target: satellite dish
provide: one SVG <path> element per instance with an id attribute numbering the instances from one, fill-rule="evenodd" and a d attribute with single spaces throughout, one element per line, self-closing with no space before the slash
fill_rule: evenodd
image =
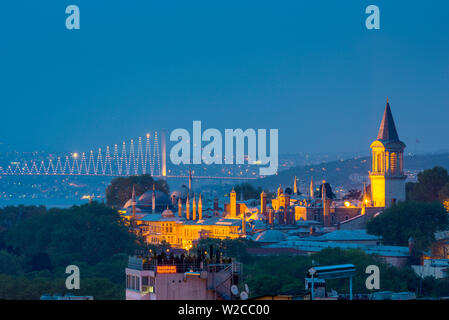
<path id="1" fill-rule="evenodd" d="M 242 292 L 241 292 L 240 296 L 241 300 L 247 300 L 248 298 L 248 293 L 244 291 Z"/>
<path id="2" fill-rule="evenodd" d="M 249 295 L 249 288 L 247 284 L 243 285 L 245 286 L 245 290 Z"/>
<path id="3" fill-rule="evenodd" d="M 232 285 L 231 287 L 231 291 L 233 295 L 238 295 L 239 291 L 237 286 L 236 285 Z"/>
<path id="4" fill-rule="evenodd" d="M 312 276 L 316 273 L 316 272 L 315 268 L 310 268 L 308 271 Z"/>

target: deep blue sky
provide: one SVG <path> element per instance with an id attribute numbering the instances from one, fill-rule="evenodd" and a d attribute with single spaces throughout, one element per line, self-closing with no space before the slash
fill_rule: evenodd
<path id="1" fill-rule="evenodd" d="M 145 135 L 148 130 L 183 127 L 191 130 L 192 120 L 203 120 L 203 127 L 228 128 L 279 128 L 280 152 L 368 151 L 369 144 L 376 137 L 387 95 L 388 95 L 400 137 L 414 153 L 419 138 L 418 152 L 448 149 L 449 88 L 449 1 L 272 1 L 197 1 L 97 1 L 90 0 L 0 1 L 0 143 L 18 150 L 86 151 Z M 365 28 L 365 7 L 370 4 L 379 5 L 381 13 L 381 31 L 370 31 Z M 65 6 L 77 4 L 81 11 L 81 30 L 71 32 L 65 28 Z"/>

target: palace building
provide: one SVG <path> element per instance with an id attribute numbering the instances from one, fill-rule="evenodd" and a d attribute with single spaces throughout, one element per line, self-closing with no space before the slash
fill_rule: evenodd
<path id="1" fill-rule="evenodd" d="M 321 181 L 319 193 L 312 178 L 310 182 L 310 189 L 304 194 L 299 193 L 296 176 L 293 181 L 293 187 L 283 189 L 280 185 L 273 199 L 268 199 L 267 192 L 263 191 L 258 199 L 243 200 L 237 201 L 237 195 L 234 189 L 230 192 L 229 203 L 225 203 L 223 210 L 219 209 L 218 199 L 214 199 L 213 208 L 204 208 L 202 194 L 196 195 L 192 189 L 192 176 L 189 172 L 189 187 L 184 185 L 169 196 L 162 192 L 154 190 L 146 192 L 137 199 L 134 193 L 121 212 L 123 217 L 127 219 L 134 231 L 142 235 L 150 245 L 165 243 L 177 248 L 189 249 L 202 238 L 235 239 L 273 228 L 297 228 L 301 220 L 305 223 L 317 222 L 325 229 L 363 229 L 368 219 L 394 204 L 405 199 L 405 179 L 403 157 L 405 145 L 399 138 L 388 100 L 387 101 L 377 138 L 370 146 L 372 153 L 372 169 L 369 173 L 370 185 L 364 185 L 360 199 L 349 201 L 335 199 L 328 183 Z"/>

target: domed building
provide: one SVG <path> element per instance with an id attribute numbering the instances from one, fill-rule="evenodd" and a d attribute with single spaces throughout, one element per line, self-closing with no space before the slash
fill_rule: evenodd
<path id="1" fill-rule="evenodd" d="M 284 241 L 287 239 L 287 235 L 284 233 L 278 230 L 274 230 L 270 229 L 260 233 L 256 236 L 255 240 L 256 242 L 267 243 L 275 243 L 279 242 Z"/>
<path id="2" fill-rule="evenodd" d="M 168 208 L 164 210 L 161 215 L 162 215 L 163 218 L 169 218 L 174 217 L 174 215 L 173 211 L 172 211 L 167 207 Z"/>
<path id="3" fill-rule="evenodd" d="M 149 190 L 142 194 L 138 199 L 137 203 L 137 207 L 141 209 L 144 212 L 152 212 L 153 204 L 153 193 L 154 191 L 155 205 L 155 213 L 161 213 L 168 207 L 166 206 L 171 206 L 171 202 L 169 196 L 165 193 L 161 191 L 157 190 Z"/>

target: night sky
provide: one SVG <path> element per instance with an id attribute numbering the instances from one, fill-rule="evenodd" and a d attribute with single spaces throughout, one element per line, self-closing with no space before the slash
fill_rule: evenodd
<path id="1" fill-rule="evenodd" d="M 243 0 L 213 1 L 110 1 L 89 0 L 51 1 L 0 1 L 0 147 L 23 151 L 86 151 L 136 138 L 156 129 L 192 128 L 192 120 L 202 120 L 204 128 L 279 128 L 280 153 L 311 152 L 369 152 L 369 145 L 376 137 L 388 95 L 400 138 L 408 145 L 408 152 L 448 151 L 449 87 L 449 1 L 247 1 Z M 81 13 L 81 30 L 65 29 L 65 7 L 71 4 L 79 5 Z M 381 30 L 367 30 L 365 9 L 368 4 L 379 5 L 381 15 Z"/>

